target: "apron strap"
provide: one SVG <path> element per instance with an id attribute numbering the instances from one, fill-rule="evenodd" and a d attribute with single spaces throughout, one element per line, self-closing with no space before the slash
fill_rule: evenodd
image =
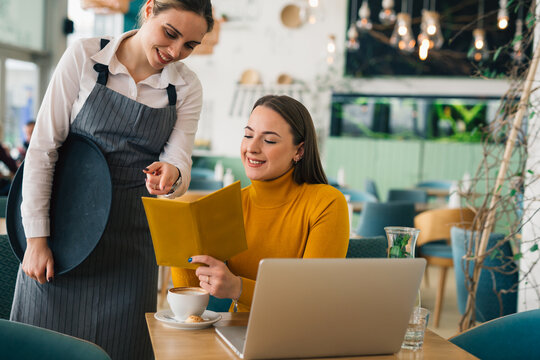
<path id="1" fill-rule="evenodd" d="M 100 85 L 106 86 L 108 78 L 109 70 L 107 65 L 97 63 L 93 66 L 94 70 L 98 72 L 98 76 L 97 83 L 102 84 Z M 100 46 L 101 50 L 110 42 L 110 40 L 101 38 L 100 42 Z"/>
<path id="2" fill-rule="evenodd" d="M 169 84 L 167 88 L 167 92 L 169 101 L 169 105 L 176 105 L 177 99 L 177 95 L 175 86 L 171 84 Z"/>

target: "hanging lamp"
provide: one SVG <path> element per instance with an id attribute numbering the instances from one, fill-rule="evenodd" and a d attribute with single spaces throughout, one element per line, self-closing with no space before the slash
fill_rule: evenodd
<path id="1" fill-rule="evenodd" d="M 427 49 L 433 49 L 431 48 L 440 49 L 444 42 L 444 38 L 443 38 L 439 20 L 440 16 L 435 10 L 435 0 L 431 0 L 431 5 L 429 11 L 427 7 L 428 0 L 424 0 L 424 7 L 422 11 L 422 19 L 420 27 L 421 29 L 420 33 L 418 36 L 418 42 L 419 46 L 429 47 Z"/>
<path id="2" fill-rule="evenodd" d="M 352 0 L 352 7 L 350 13 L 351 14 L 350 21 L 350 25 L 347 31 L 347 41 L 346 48 L 350 51 L 355 51 L 359 49 L 358 32 L 354 18 L 357 11 L 357 0 Z"/>
<path id="3" fill-rule="evenodd" d="M 516 21 L 516 31 L 513 42 L 513 51 L 511 55 L 513 61 L 517 63 L 522 63 L 525 59 L 523 44 L 523 15 L 523 8 L 522 4 L 519 4 L 518 17 Z"/>
<path id="4" fill-rule="evenodd" d="M 397 14 L 396 20 L 396 24 L 394 28 L 393 32 L 390 38 L 390 44 L 405 52 L 413 52 L 416 43 L 412 33 L 411 22 L 411 17 L 407 10 L 407 0 L 402 0 L 401 12 Z"/>
<path id="5" fill-rule="evenodd" d="M 483 62 L 489 59 L 488 47 L 486 41 L 485 31 L 483 28 L 484 4 L 484 0 L 479 0 L 478 21 L 478 28 L 473 30 L 473 42 L 469 51 L 468 55 L 469 59 L 478 62 Z"/>
<path id="6" fill-rule="evenodd" d="M 509 19 L 507 8 L 507 0 L 499 0 L 499 8 L 497 18 L 497 24 L 499 29 L 503 30 L 507 28 L 508 27 Z"/>
<path id="7" fill-rule="evenodd" d="M 372 23 L 370 19 L 371 12 L 370 11 L 369 5 L 367 0 L 363 0 L 362 4 L 358 12 L 359 19 L 356 23 L 357 28 L 362 31 L 367 31 L 372 29 Z"/>
<path id="8" fill-rule="evenodd" d="M 388 25 L 393 24 L 396 20 L 396 14 L 393 8 L 394 6 L 394 0 L 382 0 L 382 8 L 379 14 L 379 18 L 380 22 L 384 25 Z"/>

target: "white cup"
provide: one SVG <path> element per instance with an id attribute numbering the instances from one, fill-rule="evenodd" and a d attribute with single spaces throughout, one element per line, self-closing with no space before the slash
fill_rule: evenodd
<path id="1" fill-rule="evenodd" d="M 194 315 L 198 316 L 202 315 L 208 305 L 209 297 L 209 293 L 204 289 L 197 287 L 177 287 L 168 290 L 167 299 L 175 318 L 180 321 L 185 321 L 189 316 Z"/>

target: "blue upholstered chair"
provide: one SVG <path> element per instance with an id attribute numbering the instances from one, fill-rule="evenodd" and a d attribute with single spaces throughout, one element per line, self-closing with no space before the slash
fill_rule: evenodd
<path id="1" fill-rule="evenodd" d="M 74 359 L 83 360 L 111 360 L 108 354 L 100 347 L 90 342 L 43 328 L 6 320 L 0 318 L 0 357 L 7 359 L 28 360 L 40 359 L 41 360 L 70 360 Z"/>
<path id="2" fill-rule="evenodd" d="M 9 243 L 7 235 L 0 235 L 0 318 L 4 319 L 8 319 L 10 315 L 14 292 L 17 274 L 19 266 L 19 262 L 13 253 Z"/>
<path id="3" fill-rule="evenodd" d="M 349 258 L 383 258 L 387 257 L 388 241 L 386 236 L 374 236 L 376 237 L 355 238 L 351 238 L 349 241 L 348 249 L 346 257 Z"/>
<path id="4" fill-rule="evenodd" d="M 391 189 L 388 193 L 388 197 L 387 201 L 390 202 L 397 202 L 397 201 L 401 202 L 422 203 L 428 203 L 428 196 L 426 190 L 414 189 Z"/>
<path id="5" fill-rule="evenodd" d="M 218 181 L 211 179 L 192 179 L 189 186 L 189 190 L 218 190 L 222 188 L 223 187 L 223 183 L 222 181 Z"/>
<path id="6" fill-rule="evenodd" d="M 496 290 L 508 290 L 518 283 L 518 272 L 517 266 L 513 260 L 513 254 L 509 243 L 507 242 L 498 248 L 502 257 L 497 256 L 493 258 L 487 257 L 484 262 L 486 267 L 501 267 L 507 275 L 499 272 L 491 272 L 485 269 L 481 271 L 476 294 L 476 319 L 481 322 L 488 321 L 506 315 L 517 312 L 517 290 L 506 294 L 501 294 L 501 303 L 499 303 L 499 299 L 493 289 L 495 285 Z M 463 257 L 466 253 L 467 244 L 471 239 L 471 232 L 460 228 L 455 227 L 451 229 L 452 246 L 452 250 L 455 272 L 458 309 L 462 315 L 465 311 L 468 294 L 465 283 L 464 262 Z M 500 240 L 504 239 L 504 234 L 491 234 L 488 242 L 487 249 L 493 248 Z M 473 270 L 473 263 L 469 264 L 469 270 L 471 277 Z"/>
<path id="7" fill-rule="evenodd" d="M 458 226 L 462 228 L 470 228 L 474 220 L 475 214 L 471 209 L 466 208 L 456 209 L 437 209 L 425 211 L 416 216 L 414 222 L 414 227 L 420 230 L 416 245 L 416 256 L 425 258 L 428 265 L 426 269 L 426 280 L 427 278 L 427 270 L 432 266 L 436 266 L 440 268 L 440 274 L 433 314 L 433 321 L 434 327 L 438 327 L 443 304 L 446 278 L 448 269 L 454 266 L 452 255 L 452 248 L 450 244 L 451 230 L 452 226 Z"/>
<path id="8" fill-rule="evenodd" d="M 499 360 L 516 359 L 540 359 L 540 346 L 538 346 L 538 334 L 540 334 L 540 309 L 536 309 L 505 316 L 495 319 L 477 326 L 449 339 L 449 341 L 477 357 L 481 359 Z"/>
<path id="9" fill-rule="evenodd" d="M 356 231 L 357 234 L 362 237 L 387 236 L 383 227 L 390 226 L 397 226 L 414 227 L 415 206 L 411 203 L 386 203 L 366 202 L 363 207 L 358 227 Z"/>
<path id="10" fill-rule="evenodd" d="M 200 179 L 209 180 L 213 180 L 214 178 L 214 171 L 210 169 L 198 167 L 193 167 L 191 170 L 191 177 L 192 181 L 195 180 L 202 180 Z"/>
<path id="11" fill-rule="evenodd" d="M 416 188 L 428 188 L 433 189 L 450 190 L 450 189 L 452 185 L 452 181 L 438 180 L 433 180 L 429 181 L 426 181 L 420 182 L 415 185 Z"/>
<path id="12" fill-rule="evenodd" d="M 7 196 L 0 196 L 0 218 L 5 218 L 6 216 L 7 198 Z"/>
<path id="13" fill-rule="evenodd" d="M 380 197 L 378 192 L 376 184 L 374 181 L 374 180 L 367 178 L 369 179 L 365 179 L 364 186 L 365 184 L 365 191 L 368 193 L 372 194 L 377 200 L 378 201 L 380 201 Z"/>
<path id="14" fill-rule="evenodd" d="M 350 201 L 353 202 L 378 202 L 377 198 L 371 194 L 367 192 L 348 188 L 338 187 L 336 188 L 341 191 L 344 195 L 349 195 L 350 197 Z"/>

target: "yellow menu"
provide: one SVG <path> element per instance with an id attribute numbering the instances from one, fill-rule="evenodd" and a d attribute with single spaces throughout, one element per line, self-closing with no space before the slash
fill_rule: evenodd
<path id="1" fill-rule="evenodd" d="M 208 255 L 223 261 L 247 249 L 242 207 L 240 182 L 238 181 L 226 187 L 193 201 L 182 201 L 160 198 L 143 197 L 142 199 L 148 222 L 158 265 L 196 269 L 198 264 L 188 263 L 188 258 L 195 255 Z"/>

